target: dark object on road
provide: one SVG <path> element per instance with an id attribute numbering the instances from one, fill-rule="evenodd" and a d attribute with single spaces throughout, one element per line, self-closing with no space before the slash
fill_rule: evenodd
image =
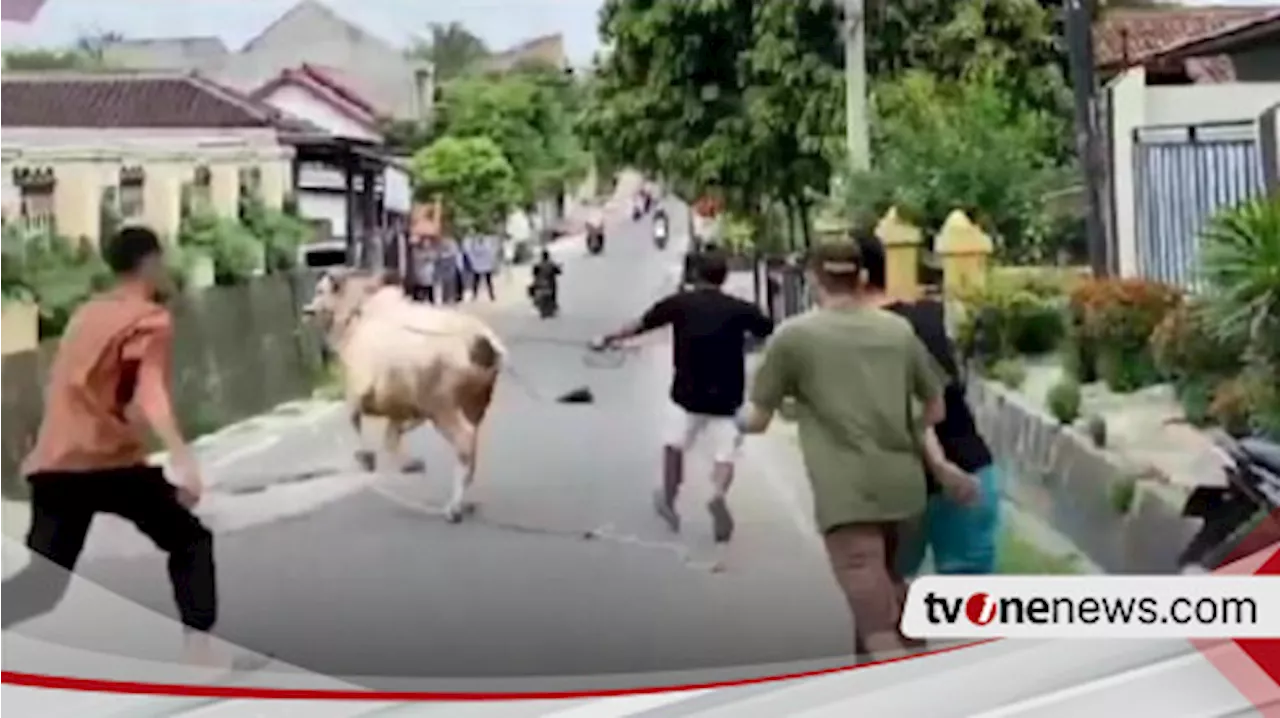
<path id="1" fill-rule="evenodd" d="M 605 238 L 603 228 L 592 227 L 588 232 L 586 239 L 587 248 L 589 253 L 593 255 L 598 255 L 602 253 L 604 246 Z"/>
<path id="2" fill-rule="evenodd" d="M 585 404 L 594 403 L 594 393 L 587 387 L 579 387 L 568 392 L 560 396 L 557 400 L 558 403 L 573 404 Z"/>
<path id="3" fill-rule="evenodd" d="M 1179 558 L 1179 567 L 1185 572 L 1211 571 L 1222 565 L 1258 551 L 1280 540 L 1280 444 L 1258 438 L 1235 439 L 1224 434 L 1217 437 L 1217 443 L 1226 463 L 1227 486 L 1198 486 L 1188 498 L 1183 510 L 1183 516 L 1203 518 L 1204 524 L 1191 540 Z"/>

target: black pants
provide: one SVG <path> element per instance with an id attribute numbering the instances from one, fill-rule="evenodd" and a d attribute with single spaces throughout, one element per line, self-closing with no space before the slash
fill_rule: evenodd
<path id="1" fill-rule="evenodd" d="M 493 282 L 493 277 L 492 272 L 474 272 L 472 275 L 472 289 L 474 298 L 479 299 L 481 285 L 483 284 L 491 301 L 496 300 Z"/>
<path id="2" fill-rule="evenodd" d="M 216 585 L 212 534 L 189 510 L 179 503 L 175 487 L 166 480 L 161 468 L 140 466 L 100 471 L 34 474 L 31 478 L 33 519 L 26 543 L 35 555 L 24 569 L 3 583 L 3 598 L 7 609 L 3 613 L 4 628 L 52 611 L 65 592 L 83 547 L 94 515 L 99 512 L 113 513 L 129 520 L 168 555 L 168 570 L 182 623 L 191 630 L 208 631 L 215 623 L 217 611 Z"/>
<path id="3" fill-rule="evenodd" d="M 413 288 L 412 297 L 415 301 L 435 304 L 435 287 L 432 285 L 418 285 Z"/>

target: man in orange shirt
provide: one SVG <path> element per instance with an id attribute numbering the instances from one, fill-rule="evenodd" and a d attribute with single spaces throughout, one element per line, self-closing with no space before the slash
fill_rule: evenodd
<path id="1" fill-rule="evenodd" d="M 208 665 L 213 659 L 208 631 L 216 619 L 216 591 L 212 533 L 190 512 L 204 490 L 199 467 L 175 420 L 170 397 L 172 321 L 169 313 L 159 302 L 168 288 L 168 277 L 157 235 L 147 228 L 127 227 L 105 244 L 104 258 L 118 280 L 114 288 L 88 301 L 75 312 L 59 345 L 46 388 L 45 410 L 37 441 L 21 467 L 32 488 L 32 520 L 27 544 L 34 554 L 29 565 L 4 584 L 4 627 L 50 612 L 64 594 L 95 514 L 103 511 L 127 518 L 169 555 L 168 568 L 183 625 L 187 660 Z M 147 465 L 144 421 L 167 449 L 175 484 L 169 482 L 161 468 Z"/>

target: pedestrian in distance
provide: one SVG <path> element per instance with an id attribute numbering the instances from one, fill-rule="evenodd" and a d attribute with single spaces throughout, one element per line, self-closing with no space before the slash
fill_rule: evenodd
<path id="1" fill-rule="evenodd" d="M 497 266 L 497 257 L 499 245 L 498 238 L 490 233 L 481 233 L 468 235 L 463 248 L 469 264 L 472 282 L 471 287 L 473 298 L 478 300 L 482 284 L 492 302 L 496 300 L 493 282 L 493 276 Z"/>
<path id="2" fill-rule="evenodd" d="M 217 595 L 212 534 L 191 511 L 205 491 L 200 467 L 175 418 L 170 391 L 173 320 L 161 301 L 171 289 L 159 239 L 149 228 L 128 226 L 106 241 L 104 257 L 116 280 L 115 286 L 76 309 L 58 346 L 47 383 L 44 414 L 35 444 L 21 468 L 31 487 L 32 518 L 26 544 L 34 554 L 29 565 L 4 583 L 4 628 L 52 611 L 64 595 L 96 513 L 112 513 L 129 520 L 168 555 L 168 570 L 184 631 L 184 658 L 191 663 L 214 666 L 228 665 L 215 655 L 209 633 L 217 617 Z M 168 470 L 147 464 L 147 427 L 168 451 Z"/>
<path id="3" fill-rule="evenodd" d="M 462 281 L 462 268 L 463 256 L 458 242 L 453 237 L 445 236 L 440 239 L 436 254 L 436 277 L 439 288 L 440 301 L 445 304 L 454 304 L 461 300 L 464 285 Z"/>
<path id="4" fill-rule="evenodd" d="M 433 304 L 436 302 L 436 289 L 438 278 L 437 270 L 438 254 L 434 242 L 429 239 L 425 239 L 413 247 L 413 256 L 414 280 L 412 298 L 417 301 Z"/>
<path id="5" fill-rule="evenodd" d="M 849 242 L 820 245 L 808 256 L 807 271 L 816 290 L 817 309 L 787 320 L 774 332 L 755 376 L 750 399 L 738 415 L 738 428 L 745 433 L 763 432 L 788 396 L 796 401 L 800 444 L 814 499 L 816 519 L 834 574 L 855 619 L 854 652 L 881 657 L 905 651 L 911 643 L 899 632 L 904 584 L 894 571 L 898 546 L 909 540 L 925 508 L 926 482 L 923 457 L 928 439 L 921 432 L 939 423 L 944 416 L 943 377 L 932 358 L 904 318 L 865 303 L 860 292 L 864 267 L 856 244 Z M 922 406 L 919 418 L 913 416 L 913 403 Z"/>
<path id="6" fill-rule="evenodd" d="M 947 381 L 944 391 L 945 417 L 932 428 L 943 456 L 942 466 L 927 473 L 928 496 L 923 529 L 913 543 L 902 547 L 898 569 L 903 576 L 913 576 L 919 571 L 927 549 L 932 552 L 935 571 L 940 574 L 989 574 L 995 571 L 999 502 L 1000 475 L 989 448 L 977 429 L 975 419 L 967 402 L 954 347 L 947 333 L 944 305 L 938 299 L 926 298 L 911 302 L 893 300 L 886 292 L 886 264 L 883 244 L 869 232 L 855 235 L 863 262 L 866 280 L 862 285 L 865 302 L 904 316 L 944 373 Z M 972 484 L 977 496 L 971 496 L 966 483 Z"/>
<path id="7" fill-rule="evenodd" d="M 725 293 L 722 288 L 728 274 L 728 260 L 722 252 L 702 254 L 693 265 L 697 272 L 696 284 L 686 291 L 678 291 L 655 303 L 636 321 L 596 341 L 596 347 L 606 347 L 635 336 L 670 326 L 673 332 L 673 374 L 670 397 L 675 406 L 663 453 L 663 482 L 654 495 L 654 508 L 672 531 L 679 531 L 681 520 L 675 504 L 683 481 L 685 453 L 704 437 L 713 455 L 713 496 L 708 505 L 716 544 L 728 544 L 735 526 L 727 501 L 741 440 L 733 418 L 744 400 L 745 385 L 745 354 L 747 335 L 765 339 L 772 331 L 772 322 L 753 304 Z"/>

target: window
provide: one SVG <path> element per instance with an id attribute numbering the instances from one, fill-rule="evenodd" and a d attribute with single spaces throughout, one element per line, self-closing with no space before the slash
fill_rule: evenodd
<path id="1" fill-rule="evenodd" d="M 249 209 L 254 206 L 254 202 L 260 202 L 262 198 L 261 193 L 261 170 L 257 167 L 247 167 L 239 169 L 239 214 L 241 221 L 249 221 Z"/>
<path id="2" fill-rule="evenodd" d="M 14 183 L 19 190 L 20 204 L 19 212 L 22 222 L 29 226 L 54 231 L 56 226 L 54 194 L 56 182 L 53 170 L 49 168 L 19 168 L 14 170 Z"/>
<path id="3" fill-rule="evenodd" d="M 144 212 L 145 171 L 140 167 L 126 167 L 120 170 L 118 196 L 120 217 L 124 220 L 129 220 L 141 217 Z"/>
<path id="4" fill-rule="evenodd" d="M 192 208 L 206 209 L 212 205 L 212 175 L 208 167 L 200 166 L 195 169 L 190 194 L 190 204 Z"/>

